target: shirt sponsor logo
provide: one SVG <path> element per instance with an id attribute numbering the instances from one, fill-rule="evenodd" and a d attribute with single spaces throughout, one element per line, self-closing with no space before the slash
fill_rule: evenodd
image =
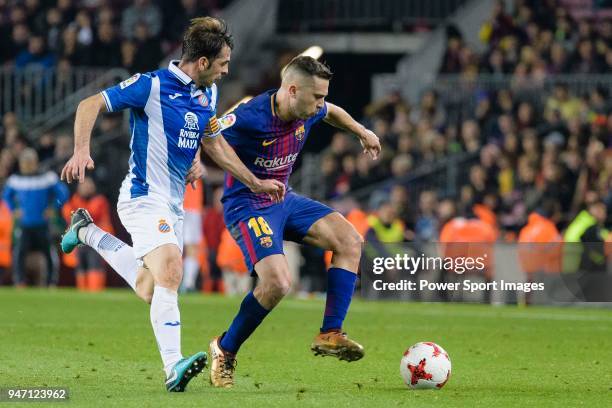
<path id="1" fill-rule="evenodd" d="M 189 130 L 199 130 L 198 119 L 197 115 L 192 112 L 187 112 L 184 117 L 185 121 L 184 129 L 185 128 Z"/>
<path id="2" fill-rule="evenodd" d="M 268 159 L 260 157 L 255 158 L 254 164 L 257 166 L 263 167 L 270 170 L 276 170 L 284 168 L 294 163 L 297 159 L 298 153 L 293 153 L 295 154 L 291 154 L 281 157 L 276 157 L 272 159 Z"/>
<path id="3" fill-rule="evenodd" d="M 199 128 L 198 121 L 198 117 L 192 112 L 187 112 L 184 117 L 185 121 L 184 129 L 180 129 L 178 141 L 177 146 L 181 148 L 195 149 L 198 148 Z"/>

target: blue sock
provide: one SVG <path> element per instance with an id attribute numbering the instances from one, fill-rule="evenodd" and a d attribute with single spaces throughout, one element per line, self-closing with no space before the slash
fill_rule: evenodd
<path id="1" fill-rule="evenodd" d="M 238 313 L 227 331 L 222 338 L 220 344 L 221 348 L 232 353 L 237 353 L 240 347 L 262 322 L 264 318 L 268 315 L 269 311 L 262 306 L 255 297 L 253 292 L 249 292 L 243 300 Z"/>
<path id="2" fill-rule="evenodd" d="M 351 301 L 355 286 L 357 275 L 344 269 L 332 267 L 328 271 L 328 280 L 326 305 L 321 333 L 327 331 L 334 329 L 341 329 Z"/>

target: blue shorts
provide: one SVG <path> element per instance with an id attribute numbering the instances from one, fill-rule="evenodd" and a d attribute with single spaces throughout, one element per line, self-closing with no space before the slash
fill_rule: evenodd
<path id="1" fill-rule="evenodd" d="M 259 209 L 255 209 L 248 206 L 224 205 L 224 218 L 228 229 L 240 247 L 246 261 L 248 269 L 254 274 L 254 265 L 265 257 L 276 254 L 283 254 L 283 239 L 300 243 L 312 225 L 318 220 L 335 211 L 329 207 L 317 201 L 289 192 L 285 197 L 283 202 Z"/>

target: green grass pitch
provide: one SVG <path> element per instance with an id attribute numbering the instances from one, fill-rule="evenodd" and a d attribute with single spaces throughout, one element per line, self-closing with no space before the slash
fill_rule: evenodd
<path id="1" fill-rule="evenodd" d="M 366 355 L 360 362 L 348 363 L 311 355 L 309 345 L 319 326 L 324 301 L 285 299 L 242 348 L 238 358 L 236 386 L 230 390 L 211 388 L 206 371 L 192 381 L 185 394 L 168 394 L 164 388 L 160 360 L 150 325 L 148 307 L 127 290 L 113 290 L 98 294 L 79 293 L 71 290 L 25 290 L 1 289 L 0 294 L 0 387 L 62 386 L 70 389 L 70 402 L 43 404 L 47 406 L 190 407 L 323 406 L 327 407 L 398 406 L 415 407 L 612 406 L 612 311 L 599 309 L 532 307 L 524 308 L 475 305 L 402 303 L 354 301 L 345 326 L 353 338 L 365 344 Z M 237 310 L 241 299 L 213 296 L 189 295 L 180 297 L 183 353 L 207 350 L 208 340 L 226 328 Z M 414 342 L 436 341 L 449 352 L 453 366 L 452 376 L 445 388 L 439 391 L 413 391 L 406 388 L 399 375 L 399 361 L 404 350 Z M 0 408 L 12 404 L 0 402 Z"/>

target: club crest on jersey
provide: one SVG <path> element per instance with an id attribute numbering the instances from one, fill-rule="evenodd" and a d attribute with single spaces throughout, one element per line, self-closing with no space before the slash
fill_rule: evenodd
<path id="1" fill-rule="evenodd" d="M 272 238 L 268 236 L 264 236 L 260 238 L 260 245 L 265 248 L 269 248 L 272 246 L 273 242 L 272 243 Z"/>
<path id="2" fill-rule="evenodd" d="M 199 130 L 198 119 L 197 115 L 192 112 L 187 112 L 184 117 L 185 121 L 185 123 L 184 128 L 185 128 L 192 131 Z"/>
<path id="3" fill-rule="evenodd" d="M 299 141 L 303 140 L 305 133 L 305 129 L 303 124 L 295 130 L 295 138 Z"/>
<path id="4" fill-rule="evenodd" d="M 198 99 L 199 104 L 203 107 L 207 107 L 209 105 L 209 101 L 206 95 L 204 94 L 203 94 L 199 96 Z"/>
<path id="5" fill-rule="evenodd" d="M 167 233 L 171 231 L 171 228 L 165 219 L 160 219 L 158 222 L 158 228 L 159 232 L 163 233 Z"/>
<path id="6" fill-rule="evenodd" d="M 141 75 L 139 72 L 131 77 L 123 81 L 119 84 L 121 89 L 124 89 L 129 86 L 136 82 L 140 77 Z"/>
<path id="7" fill-rule="evenodd" d="M 236 121 L 236 115 L 232 113 L 230 113 L 218 119 L 218 120 L 221 130 L 224 130 L 234 125 Z"/>

